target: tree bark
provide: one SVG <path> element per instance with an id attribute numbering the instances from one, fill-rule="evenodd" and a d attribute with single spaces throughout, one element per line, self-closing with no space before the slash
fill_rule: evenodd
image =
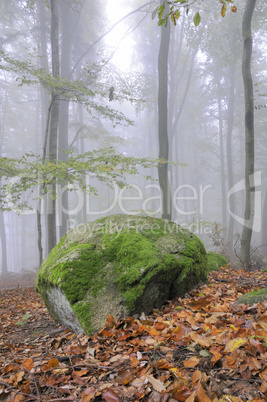
<path id="1" fill-rule="evenodd" d="M 224 229 L 226 226 L 226 195 L 225 174 L 225 162 L 224 149 L 223 128 L 222 106 L 222 90 L 220 80 L 218 76 L 216 78 L 217 83 L 218 99 L 217 101 L 218 105 L 218 112 L 219 134 L 219 140 L 220 148 L 219 146 L 220 156 L 220 165 L 221 187 L 222 209 L 222 224 Z"/>
<path id="2" fill-rule="evenodd" d="M 61 57 L 61 77 L 69 79 L 71 74 L 71 62 L 70 58 L 71 54 L 71 47 L 73 27 L 71 11 L 72 10 L 70 6 L 64 2 L 60 2 L 60 9 L 62 32 Z M 68 140 L 69 118 L 69 102 L 67 99 L 63 98 L 60 103 L 59 118 L 59 133 L 58 137 L 59 153 L 58 160 L 67 160 L 68 156 L 64 151 L 68 151 Z M 68 199 L 68 191 L 64 191 L 65 183 L 60 183 L 61 193 L 62 193 L 59 199 L 59 203 L 60 229 L 60 239 L 65 234 L 67 230 L 69 214 L 68 213 L 69 206 Z"/>
<path id="3" fill-rule="evenodd" d="M 227 160 L 228 180 L 229 190 L 233 187 L 234 183 L 233 166 L 233 143 L 232 139 L 233 135 L 234 120 L 235 100 L 235 91 L 236 69 L 236 64 L 234 63 L 230 69 L 230 88 L 228 101 L 227 114 Z M 229 218 L 228 233 L 227 243 L 228 245 L 228 250 L 231 256 L 233 256 L 233 243 L 235 223 L 234 219 L 231 214 Z M 235 209 L 236 203 L 235 194 L 232 194 L 229 200 L 229 207 L 231 212 L 235 214 Z"/>
<path id="4" fill-rule="evenodd" d="M 253 81 L 251 71 L 252 41 L 251 25 L 253 13 L 255 8 L 256 0 L 247 0 L 246 2 L 242 25 L 243 48 L 242 69 L 242 73 L 244 86 L 245 100 L 245 190 L 246 188 L 245 202 L 244 223 L 242 232 L 241 243 L 240 258 L 246 270 L 250 270 L 250 250 L 253 226 L 255 203 L 255 187 L 253 173 L 254 175 L 254 111 L 253 88 Z"/>
<path id="5" fill-rule="evenodd" d="M 161 35 L 158 59 L 158 129 L 159 151 L 159 158 L 169 160 L 169 148 L 168 125 L 168 59 L 170 39 L 170 23 L 166 26 L 161 27 Z M 162 218 L 165 219 L 171 220 L 172 212 L 172 205 L 171 186 L 168 174 L 168 163 L 159 165 L 158 171 L 159 183 L 161 191 L 162 209 Z"/>
<path id="6" fill-rule="evenodd" d="M 2 263 L 2 272 L 1 270 L 2 275 L 4 275 L 8 273 L 7 260 L 7 248 L 6 235 L 4 219 L 4 215 L 2 210 L 0 208 L 0 231 L 1 245 Z M 1 187 L 1 182 L 0 185 Z"/>
<path id="7" fill-rule="evenodd" d="M 59 21 L 58 0 L 50 0 L 51 12 L 51 38 L 52 60 L 52 73 L 55 78 L 60 76 L 59 47 Z M 57 160 L 58 135 L 59 117 L 59 97 L 56 93 L 52 93 L 52 97 L 53 101 L 51 109 L 50 121 L 49 130 L 49 158 L 53 161 Z M 48 226 L 47 230 L 48 238 L 48 252 L 50 252 L 57 243 L 56 211 L 56 200 L 50 197 L 49 196 L 48 203 L 48 213 L 47 222 Z M 56 193 L 56 184 L 55 182 L 51 184 L 53 193 Z"/>

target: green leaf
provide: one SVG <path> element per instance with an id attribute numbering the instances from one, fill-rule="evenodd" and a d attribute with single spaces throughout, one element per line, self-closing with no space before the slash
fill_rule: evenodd
<path id="1" fill-rule="evenodd" d="M 158 26 L 162 26 L 166 23 L 165 19 L 160 19 L 158 22 Z"/>
<path id="2" fill-rule="evenodd" d="M 200 23 L 201 19 L 199 12 L 197 12 L 194 17 L 193 19 L 195 27 L 196 25 L 197 27 Z"/>
<path id="3" fill-rule="evenodd" d="M 158 8 L 156 8 L 152 13 L 152 20 L 154 20 L 158 12 Z"/>
<path id="4" fill-rule="evenodd" d="M 180 14 L 179 10 L 176 10 L 174 14 L 175 14 L 175 18 L 178 19 L 180 18 Z"/>
<path id="5" fill-rule="evenodd" d="M 203 357 L 209 357 L 211 354 L 210 355 L 209 351 L 205 350 L 202 350 L 198 353 Z"/>
<path id="6" fill-rule="evenodd" d="M 158 9 L 158 15 L 160 21 L 165 10 L 165 3 L 163 3 Z"/>

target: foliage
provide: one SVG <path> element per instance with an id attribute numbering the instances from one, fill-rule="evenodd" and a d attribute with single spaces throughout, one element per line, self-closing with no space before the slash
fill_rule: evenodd
<path id="1" fill-rule="evenodd" d="M 115 182 L 120 188 L 127 186 L 125 179 L 126 174 L 135 175 L 139 174 L 138 167 L 147 168 L 166 163 L 166 161 L 157 159 L 129 157 L 119 153 L 115 152 L 114 147 L 91 151 L 77 155 L 72 151 L 68 152 L 68 160 L 52 161 L 48 158 L 43 159 L 41 156 L 33 153 L 27 153 L 19 159 L 0 157 L 0 179 L 6 180 L 1 189 L 0 198 L 1 208 L 4 210 L 11 210 L 16 206 L 18 210 L 30 207 L 28 200 L 25 201 L 21 199 L 23 193 L 29 191 L 33 193 L 39 185 L 42 189 L 42 193 L 36 198 L 42 198 L 46 193 L 52 198 L 57 198 L 53 184 L 59 183 L 65 183 L 69 191 L 82 190 L 97 194 L 97 189 L 85 181 L 86 177 L 95 177 L 100 181 L 112 186 Z M 144 176 L 148 179 L 152 179 L 152 176 Z"/>
<path id="2" fill-rule="evenodd" d="M 74 333 L 62 327 L 55 326 L 48 314 L 42 301 L 33 288 L 8 290 L 0 294 L 0 305 L 1 311 L 0 360 L 1 392 L 2 400 L 37 400 L 41 401 L 56 400 L 88 401 L 101 400 L 117 402 L 122 401 L 202 401 L 263 401 L 267 398 L 266 375 L 266 323 L 267 313 L 263 304 L 259 303 L 250 308 L 232 303 L 241 295 L 252 289 L 266 286 L 266 274 L 223 269 L 209 274 L 210 282 L 193 291 L 186 298 L 173 300 L 147 317 L 142 314 L 139 318 L 129 317 L 116 322 L 112 316 L 107 316 L 106 326 L 93 337 Z M 31 315 L 26 325 L 15 325 L 28 311 Z"/>
<path id="3" fill-rule="evenodd" d="M 212 225 L 212 229 L 208 235 L 211 240 L 212 240 L 213 246 L 217 249 L 219 253 L 227 259 L 229 259 L 229 245 L 231 241 L 226 242 L 225 236 L 225 232 L 228 230 L 219 223 L 215 221 Z"/>
<path id="4" fill-rule="evenodd" d="M 169 18 L 175 26 L 178 19 L 179 19 L 181 14 L 180 11 L 181 8 L 185 8 L 187 15 L 191 6 L 197 1 L 195 0 L 165 0 L 162 4 L 155 9 L 152 14 L 152 20 L 158 15 L 158 25 L 160 26 L 167 25 Z M 221 14 L 223 18 L 226 13 L 227 8 L 227 4 L 233 3 L 233 0 L 216 0 L 222 4 L 221 9 Z M 201 17 L 199 11 L 197 11 L 193 18 L 194 25 L 197 26 L 201 23 Z M 231 11 L 236 13 L 237 8 L 233 5 L 231 5 Z M 170 8 L 166 14 L 167 7 Z"/>
<path id="5" fill-rule="evenodd" d="M 58 97 L 62 100 L 66 100 L 82 104 L 92 117 L 96 117 L 96 113 L 103 118 L 110 120 L 116 124 L 133 125 L 133 121 L 120 112 L 109 105 L 108 98 L 111 85 L 115 85 L 115 100 L 120 102 L 127 101 L 132 103 L 137 110 L 143 107 L 145 103 L 142 99 L 143 94 L 147 91 L 147 77 L 139 73 L 124 74 L 120 74 L 104 64 L 87 64 L 82 71 L 82 79 L 76 79 L 72 80 L 62 77 L 55 77 L 43 68 L 36 67 L 31 58 L 21 61 L 13 58 L 0 49 L 0 69 L 16 75 L 13 77 L 19 86 L 39 84 L 50 92 L 52 97 Z"/>

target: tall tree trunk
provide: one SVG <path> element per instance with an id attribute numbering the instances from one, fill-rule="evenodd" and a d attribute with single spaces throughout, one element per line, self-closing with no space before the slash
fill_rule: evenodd
<path id="1" fill-rule="evenodd" d="M 2 270 L 1 272 L 3 276 L 4 275 L 8 273 L 7 258 L 7 248 L 6 235 L 4 218 L 4 214 L 2 210 L 0 208 L 0 230 L 1 246 L 2 262 L 1 260 Z M 0 188 L 1 186 L 2 185 L 0 181 Z"/>
<path id="2" fill-rule="evenodd" d="M 169 149 L 168 126 L 168 59 L 170 39 L 170 23 L 166 26 L 161 27 L 161 36 L 158 60 L 158 81 L 159 85 L 158 92 L 158 128 L 159 150 L 159 158 L 169 160 Z M 158 171 L 159 183 L 161 191 L 162 207 L 162 218 L 171 220 L 172 210 L 172 205 L 171 186 L 168 175 L 168 163 L 159 166 Z"/>
<path id="3" fill-rule="evenodd" d="M 220 80 L 218 76 L 216 78 L 217 83 L 218 97 L 218 112 L 219 134 L 219 140 L 220 148 L 219 146 L 220 156 L 220 162 L 221 188 L 222 210 L 222 223 L 224 229 L 226 226 L 226 196 L 225 175 L 225 166 L 224 149 L 223 128 L 222 107 L 222 90 Z"/>
<path id="4" fill-rule="evenodd" d="M 62 32 L 61 57 L 61 76 L 70 80 L 71 69 L 70 60 L 72 35 L 73 31 L 72 15 L 71 13 L 72 9 L 67 3 L 60 1 L 60 9 Z M 69 118 L 69 101 L 61 98 L 59 116 L 59 133 L 58 137 L 59 153 L 58 160 L 66 160 L 69 156 L 62 151 L 68 151 L 68 140 Z M 59 201 L 60 231 L 60 238 L 65 234 L 67 230 L 69 214 L 68 213 L 69 206 L 68 205 L 68 191 L 64 190 L 66 183 L 60 183 L 61 194 Z"/>
<path id="5" fill-rule="evenodd" d="M 266 255 L 267 257 L 267 224 L 266 226 L 267 218 L 267 189 L 265 192 L 263 207 L 262 212 L 262 251 L 265 257 Z"/>
<path id="6" fill-rule="evenodd" d="M 245 179 L 246 197 L 244 219 L 244 223 L 242 232 L 240 257 L 245 269 L 250 270 L 250 250 L 253 226 L 255 203 L 255 197 L 254 168 L 254 111 L 253 88 L 253 81 L 251 71 L 252 41 L 251 25 L 253 13 L 255 8 L 256 0 L 246 0 L 245 8 L 242 25 L 243 48 L 242 73 L 244 85 L 245 101 Z"/>
<path id="7" fill-rule="evenodd" d="M 230 88 L 228 101 L 227 116 L 227 162 L 228 178 L 229 190 L 233 187 L 234 183 L 233 170 L 233 145 L 232 141 L 234 122 L 235 97 L 235 91 L 236 69 L 236 64 L 234 63 L 230 69 Z M 230 214 L 228 228 L 228 239 L 227 237 L 228 250 L 231 256 L 233 256 L 233 250 L 234 244 L 233 246 L 234 230 L 235 222 L 233 216 L 231 215 L 235 213 L 235 205 L 236 203 L 235 194 L 232 194 L 229 200 L 229 207 L 232 214 Z"/>
<path id="8" fill-rule="evenodd" d="M 51 12 L 51 38 L 52 60 L 52 73 L 55 78 L 60 76 L 59 47 L 59 23 L 58 0 L 50 0 Z M 53 161 L 57 160 L 58 133 L 59 117 L 59 96 L 56 94 L 52 94 L 53 101 L 51 109 L 50 123 L 49 130 L 49 158 Z M 48 251 L 49 253 L 57 243 L 56 211 L 56 200 L 50 197 L 49 196 L 48 203 L 48 217 L 47 222 L 48 226 L 47 230 L 48 238 Z M 52 185 L 52 192 L 56 193 L 56 184 L 55 181 Z"/>
<path id="9" fill-rule="evenodd" d="M 47 31 L 46 27 L 47 23 L 46 18 L 46 7 L 43 0 L 36 0 L 39 27 L 40 31 L 40 56 L 41 54 L 40 62 L 41 68 L 45 69 L 48 73 L 49 70 L 47 44 Z M 42 86 L 40 86 L 41 98 L 41 126 L 42 132 L 43 152 L 43 158 L 46 157 L 47 151 L 48 122 L 47 122 L 50 115 L 50 109 L 49 102 L 50 104 L 49 94 L 48 90 Z M 42 203 L 45 203 L 43 211 L 47 211 L 47 199 L 42 200 L 40 199 L 37 206 L 37 237 L 39 257 L 39 264 L 41 264 L 43 257 L 43 239 L 47 230 L 47 216 L 45 213 L 42 226 L 42 216 L 41 211 Z M 48 250 L 47 237 L 46 239 L 45 250 Z M 42 193 L 42 185 L 40 189 L 40 193 Z"/>

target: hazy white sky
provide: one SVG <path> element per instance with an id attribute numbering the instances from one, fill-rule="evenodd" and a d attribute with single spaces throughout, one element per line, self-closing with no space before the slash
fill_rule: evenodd
<path id="1" fill-rule="evenodd" d="M 123 40 L 121 40 L 131 26 L 127 19 L 119 24 L 107 35 L 105 42 L 111 49 L 115 49 L 118 45 L 118 49 L 112 59 L 112 62 L 118 66 L 122 70 L 130 70 L 131 56 L 133 41 L 131 35 L 127 35 Z M 111 26 L 115 23 L 121 18 L 131 11 L 129 5 L 122 0 L 112 0 L 107 3 L 106 8 L 106 14 Z"/>

